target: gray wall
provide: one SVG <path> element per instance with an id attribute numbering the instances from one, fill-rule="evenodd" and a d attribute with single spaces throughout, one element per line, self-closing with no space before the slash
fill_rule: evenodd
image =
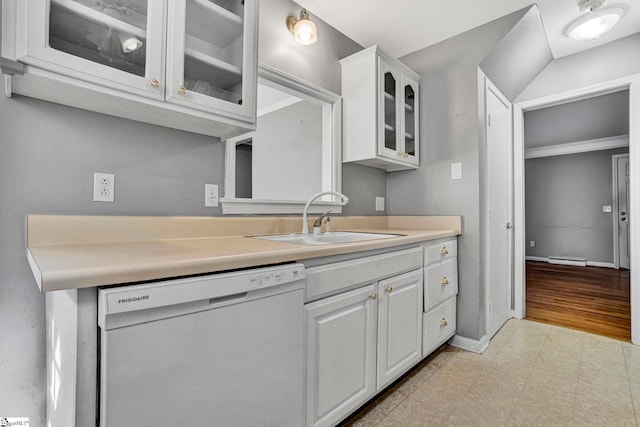
<path id="1" fill-rule="evenodd" d="M 524 113 L 524 125 L 525 147 L 530 148 L 582 141 L 624 135 L 629 133 L 629 91 L 626 90 L 610 94 L 537 110 L 529 111 Z"/>
<path id="2" fill-rule="evenodd" d="M 517 101 L 523 101 L 537 98 L 628 76 L 640 72 L 640 32 L 630 36 L 586 51 L 563 57 L 554 61 L 517 97 Z"/>
<path id="3" fill-rule="evenodd" d="M 203 208 L 203 183 L 223 184 L 223 147 L 212 138 L 78 110 L 20 96 L 10 99 L 0 95 L 0 340 L 0 415 L 28 416 L 33 426 L 44 425 L 45 365 L 44 338 L 44 297 L 38 290 L 26 261 L 24 232 L 25 214 L 30 213 L 131 215 L 220 215 L 220 209 Z M 288 0 L 263 0 L 261 4 L 260 61 L 336 92 L 340 93 L 340 72 L 337 60 L 361 49 L 358 44 L 319 21 L 320 42 L 310 47 L 291 45 L 286 53 L 277 49 L 290 44 L 291 37 L 284 25 L 286 14 L 299 14 L 300 7 Z M 344 178 L 352 180 L 344 189 L 352 201 L 344 212 L 350 214 L 374 214 L 374 202 L 369 197 L 387 182 L 384 172 L 345 167 Z M 94 171 L 116 173 L 116 203 L 92 203 L 92 175 Z"/>
<path id="4" fill-rule="evenodd" d="M 617 154 L 628 153 L 628 148 L 567 155 L 525 160 L 526 204 L 526 255 L 542 257 L 555 256 L 583 258 L 589 261 L 613 263 L 613 222 L 612 213 L 602 213 L 602 205 L 612 205 L 612 155 Z M 535 248 L 529 245 L 532 240 L 536 242 Z"/>
<path id="5" fill-rule="evenodd" d="M 463 234 L 459 239 L 459 265 L 458 334 L 471 339 L 479 339 L 486 333 L 485 320 L 486 313 L 480 263 L 481 248 L 480 215 L 481 188 L 480 184 L 481 162 L 481 141 L 479 133 L 479 104 L 478 67 L 508 33 L 531 9 L 524 9 L 435 45 L 405 56 L 400 59 L 420 75 L 421 139 L 421 154 L 419 170 L 390 173 L 388 177 L 389 212 L 393 215 L 463 215 Z M 509 50 L 511 59 L 501 58 L 500 62 L 508 66 L 527 57 L 529 38 L 522 40 L 521 50 Z M 450 180 L 450 166 L 451 162 L 463 162 L 463 180 Z M 501 83 L 503 87 L 514 88 L 521 86 L 521 82 L 506 81 L 510 73 L 505 73 Z M 510 39 L 508 44 L 517 44 L 515 39 Z M 534 45 L 539 46 L 540 42 L 536 37 Z"/>

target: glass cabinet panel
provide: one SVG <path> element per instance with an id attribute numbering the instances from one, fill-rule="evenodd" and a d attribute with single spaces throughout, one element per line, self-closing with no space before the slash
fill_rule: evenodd
<path id="1" fill-rule="evenodd" d="M 384 148 L 395 151 L 397 148 L 396 133 L 398 122 L 396 112 L 396 79 L 391 72 L 386 72 L 384 75 L 384 99 L 383 103 L 384 107 Z"/>
<path id="2" fill-rule="evenodd" d="M 243 101 L 243 42 L 245 6 L 243 0 L 187 0 L 186 7 L 186 27 L 184 55 L 184 88 L 189 91 L 237 104 L 242 105 Z"/>
<path id="3" fill-rule="evenodd" d="M 408 155 L 415 156 L 416 139 L 416 124 L 415 91 L 411 85 L 406 85 L 404 88 L 404 107 L 405 121 L 404 144 L 404 150 Z"/>
<path id="4" fill-rule="evenodd" d="M 52 0 L 50 5 L 48 42 L 52 49 L 135 75 L 145 77 L 147 63 L 146 52 L 148 8 L 147 0 Z"/>

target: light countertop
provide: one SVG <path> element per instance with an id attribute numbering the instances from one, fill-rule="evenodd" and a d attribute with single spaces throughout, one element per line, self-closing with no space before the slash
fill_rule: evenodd
<path id="1" fill-rule="evenodd" d="M 311 246 L 252 238 L 248 236 L 299 232 L 300 218 L 293 217 L 219 218 L 193 217 L 124 217 L 29 215 L 27 219 L 27 256 L 37 283 L 42 291 L 49 291 L 127 283 L 252 267 L 398 246 L 453 236 L 461 234 L 461 218 L 456 216 L 446 217 L 335 217 L 332 222 L 333 231 L 343 230 L 395 234 L 402 235 L 397 237 L 356 242 Z"/>

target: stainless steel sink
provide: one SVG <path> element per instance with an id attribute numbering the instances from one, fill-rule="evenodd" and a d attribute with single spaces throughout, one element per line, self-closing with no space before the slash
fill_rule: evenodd
<path id="1" fill-rule="evenodd" d="M 298 234 L 269 235 L 265 236 L 254 236 L 254 238 L 292 243 L 306 245 L 321 245 L 371 240 L 383 239 L 401 236 L 403 235 L 398 234 L 366 233 L 341 231 L 339 232 L 330 232 L 317 235 L 311 234 L 306 235 Z"/>

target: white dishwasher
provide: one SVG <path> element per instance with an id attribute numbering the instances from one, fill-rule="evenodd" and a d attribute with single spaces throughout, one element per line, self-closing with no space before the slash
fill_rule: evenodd
<path id="1" fill-rule="evenodd" d="M 305 270 L 301 263 L 104 289 L 99 290 L 98 323 L 100 331 L 99 427 L 146 426 L 303 426 L 304 367 L 303 326 L 303 293 Z"/>

